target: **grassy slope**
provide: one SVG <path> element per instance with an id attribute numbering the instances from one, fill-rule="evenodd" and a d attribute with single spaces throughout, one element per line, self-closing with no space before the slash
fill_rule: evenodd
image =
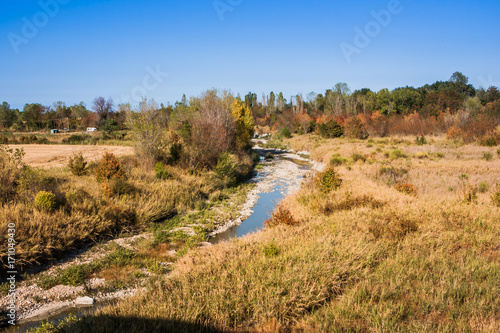
<path id="1" fill-rule="evenodd" d="M 306 182 L 302 190 L 283 203 L 301 223 L 295 227 L 277 226 L 246 238 L 191 252 L 177 263 L 173 274 L 167 278 L 157 277 L 151 280 L 145 293 L 102 310 L 97 314 L 69 327 L 71 331 L 118 331 L 129 332 L 214 330 L 255 331 L 414 331 L 479 331 L 492 332 L 500 330 L 500 209 L 494 206 L 489 198 L 493 189 L 478 195 L 478 203 L 470 205 L 462 202 L 458 177 L 462 173 L 468 173 L 471 184 L 486 180 L 491 185 L 500 178 L 500 161 L 498 157 L 489 162 L 482 160 L 483 148 L 470 146 L 450 147 L 440 142 L 420 147 L 393 141 L 366 143 L 309 140 L 303 137 L 291 142 L 293 147 L 311 149 L 313 157 L 327 161 L 334 152 L 348 158 L 352 153 L 368 155 L 378 147 L 381 151 L 369 157 L 367 163 L 357 162 L 337 167 L 344 182 L 339 191 L 326 195 L 317 192 L 311 181 Z M 409 169 L 409 182 L 416 185 L 418 196 L 403 195 L 386 184 L 386 179 L 378 174 L 381 166 L 392 166 Z M 445 158 L 415 158 L 414 151 L 444 151 Z M 400 150 L 409 157 L 390 160 L 384 156 L 384 151 Z"/>

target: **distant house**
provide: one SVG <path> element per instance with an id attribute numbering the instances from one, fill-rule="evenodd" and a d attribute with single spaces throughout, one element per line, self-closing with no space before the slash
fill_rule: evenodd
<path id="1" fill-rule="evenodd" d="M 89 127 L 88 129 L 87 127 L 87 132 L 96 132 L 97 130 L 97 128 Z"/>
<path id="2" fill-rule="evenodd" d="M 51 134 L 55 134 L 59 133 L 59 130 L 57 129 L 52 129 L 51 132 Z"/>

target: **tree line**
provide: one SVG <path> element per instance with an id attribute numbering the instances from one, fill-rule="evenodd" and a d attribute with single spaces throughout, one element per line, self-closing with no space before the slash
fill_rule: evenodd
<path id="1" fill-rule="evenodd" d="M 387 88 L 374 92 L 369 87 L 352 91 L 346 83 L 339 83 L 322 93 L 310 92 L 305 98 L 301 93 L 286 99 L 282 93 L 270 93 L 259 98 L 256 93 L 250 92 L 242 98 L 238 97 L 251 111 L 253 119 L 257 125 L 278 128 L 288 127 L 292 132 L 311 132 L 320 124 L 334 118 L 341 123 L 347 118 L 359 115 L 380 117 L 385 120 L 400 116 L 417 115 L 421 118 L 455 116 L 460 113 L 462 117 L 472 118 L 482 116 L 487 116 L 497 123 L 500 116 L 500 92 L 497 87 L 481 88 L 476 89 L 462 73 L 456 72 L 446 81 L 439 81 L 416 88 L 408 86 L 397 88 L 391 91 Z M 22 110 L 12 109 L 6 101 L 0 107 L 0 129 L 17 131 L 32 131 L 55 128 L 67 128 L 77 130 L 83 130 L 89 126 L 109 131 L 127 128 L 127 113 L 140 110 L 140 105 L 137 110 L 132 110 L 130 104 L 120 104 L 116 108 L 112 100 L 99 97 L 93 101 L 90 111 L 83 102 L 71 106 L 59 101 L 48 107 L 38 103 L 26 104 Z M 158 113 L 164 126 L 168 128 L 168 120 L 172 114 L 179 118 L 184 118 L 198 107 L 199 98 L 191 97 L 189 101 L 185 95 L 173 105 L 157 105 Z"/>

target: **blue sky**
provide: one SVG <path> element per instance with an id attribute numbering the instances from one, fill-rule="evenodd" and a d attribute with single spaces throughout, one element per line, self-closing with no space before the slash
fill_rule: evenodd
<path id="1" fill-rule="evenodd" d="M 111 97 L 116 103 L 130 101 L 134 106 L 143 94 L 161 103 L 173 103 L 184 94 L 197 95 L 209 88 L 229 89 L 242 95 L 251 91 L 258 94 L 282 91 L 287 98 L 300 92 L 305 96 L 312 91 L 320 93 L 340 82 L 346 82 L 353 89 L 368 87 L 374 90 L 409 85 L 416 86 L 448 79 L 456 70 L 464 73 L 475 86 L 500 85 L 500 3 L 496 1 L 433 1 L 423 0 L 345 1 L 291 0 L 287 1 L 237 0 L 170 1 L 166 0 L 108 0 L 100 1 L 58 0 L 26 1 L 0 1 L 0 101 L 7 101 L 15 108 L 22 108 L 24 104 L 37 102 L 48 105 L 60 100 L 69 105 L 83 101 L 89 107 L 96 96 Z M 378 23 L 372 13 L 386 13 Z M 342 50 L 341 45 L 353 51 L 347 58 Z"/>

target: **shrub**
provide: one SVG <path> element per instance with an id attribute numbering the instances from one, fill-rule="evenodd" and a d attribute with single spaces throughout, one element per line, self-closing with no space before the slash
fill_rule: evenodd
<path id="1" fill-rule="evenodd" d="M 394 187 L 396 190 L 400 192 L 408 195 L 412 195 L 416 196 L 417 195 L 417 191 L 413 184 L 405 183 L 399 183 L 394 186 Z"/>
<path id="2" fill-rule="evenodd" d="M 85 175 L 87 172 L 87 163 L 83 157 L 82 153 L 80 152 L 69 159 L 68 166 L 67 164 L 68 167 L 74 175 L 79 176 Z"/>
<path id="3" fill-rule="evenodd" d="M 272 214 L 271 218 L 270 218 L 265 221 L 265 225 L 268 227 L 273 227 L 279 225 L 283 225 L 294 226 L 298 224 L 299 222 L 293 218 L 293 217 L 290 211 L 282 205 L 280 204 L 275 210 Z"/>
<path id="4" fill-rule="evenodd" d="M 57 193 L 58 179 L 47 175 L 46 171 L 42 169 L 35 169 L 28 167 L 24 167 L 21 173 L 17 182 L 17 192 L 25 197 L 30 199 L 34 197 L 38 192 L 43 191 Z"/>
<path id="5" fill-rule="evenodd" d="M 342 185 L 342 181 L 336 172 L 333 168 L 328 168 L 328 169 L 320 173 L 315 177 L 314 181 L 315 187 L 324 193 L 328 193 L 337 189 Z"/>
<path id="6" fill-rule="evenodd" d="M 490 147 L 496 146 L 497 145 L 497 141 L 495 137 L 491 136 L 484 136 L 480 141 L 480 145 Z"/>
<path id="7" fill-rule="evenodd" d="M 489 184 L 486 182 L 480 182 L 478 186 L 478 189 L 479 193 L 484 193 L 488 191 L 489 189 Z"/>
<path id="8" fill-rule="evenodd" d="M 214 170 L 217 178 L 221 179 L 224 183 L 224 186 L 230 187 L 235 185 L 237 180 L 237 165 L 232 155 L 228 153 L 223 153 L 219 158 L 218 162 Z"/>
<path id="9" fill-rule="evenodd" d="M 365 156 L 360 154 L 355 153 L 351 155 L 351 157 L 354 163 L 355 162 L 356 162 L 360 160 L 363 162 L 366 162 L 366 158 Z"/>
<path id="10" fill-rule="evenodd" d="M 486 151 L 483 155 L 483 158 L 487 161 L 491 161 L 493 159 L 493 155 L 491 153 L 487 152 Z"/>
<path id="11" fill-rule="evenodd" d="M 500 207 L 500 184 L 497 184 L 495 192 L 491 195 L 492 202 L 495 206 Z"/>
<path id="12" fill-rule="evenodd" d="M 391 166 L 389 167 L 381 167 L 378 172 L 377 177 L 385 177 L 386 179 L 386 183 L 391 186 L 404 181 L 408 179 L 408 175 L 409 171 L 407 169 L 403 168 L 402 167 L 398 168 Z"/>
<path id="13" fill-rule="evenodd" d="M 420 146 L 423 145 L 427 144 L 427 140 L 426 140 L 425 136 L 422 135 L 421 137 L 417 136 L 416 139 L 416 144 Z"/>
<path id="14" fill-rule="evenodd" d="M 112 194 L 117 195 L 126 195 L 131 194 L 137 191 L 137 188 L 125 180 L 121 178 L 117 178 L 112 180 L 109 182 L 109 187 L 112 192 Z"/>
<path id="15" fill-rule="evenodd" d="M 456 140 L 462 137 L 463 135 L 463 133 L 461 129 L 456 127 L 452 127 L 448 129 L 447 134 L 447 139 L 452 140 Z"/>
<path id="16" fill-rule="evenodd" d="M 347 162 L 347 159 L 343 157 L 339 154 L 334 154 L 331 158 L 329 162 L 330 165 L 333 166 L 339 166 Z"/>
<path id="17" fill-rule="evenodd" d="M 178 162 L 181 158 L 183 149 L 183 147 L 181 143 L 173 143 L 169 148 L 169 157 L 168 162 L 172 164 L 174 164 Z"/>
<path id="18" fill-rule="evenodd" d="M 172 173 L 168 170 L 167 169 L 163 163 L 159 162 L 155 165 L 155 166 L 154 170 L 157 178 L 162 180 L 169 179 L 173 178 L 173 177 Z"/>
<path id="19" fill-rule="evenodd" d="M 121 167 L 120 163 L 116 158 L 114 154 L 110 153 L 106 153 L 96 166 L 95 171 L 96 178 L 98 182 L 102 182 L 118 178 L 125 179 L 126 177 L 125 173 Z"/>
<path id="20" fill-rule="evenodd" d="M 429 157 L 429 156 L 426 152 L 422 152 L 420 151 L 416 153 L 416 157 L 419 159 L 424 159 Z"/>
<path id="21" fill-rule="evenodd" d="M 367 139 L 369 135 L 365 128 L 365 127 L 361 120 L 357 117 L 351 117 L 345 121 L 344 131 L 346 136 L 350 138 L 361 139 Z"/>
<path id="22" fill-rule="evenodd" d="M 57 207 L 57 201 L 56 197 L 53 193 L 44 191 L 39 191 L 35 198 L 35 206 L 39 211 L 50 212 L 54 211 Z"/>
<path id="23" fill-rule="evenodd" d="M 269 243 L 271 244 L 266 244 L 264 247 L 264 253 L 265 257 L 269 258 L 278 256 L 280 253 L 280 249 L 273 243 Z"/>
<path id="24" fill-rule="evenodd" d="M 72 135 L 68 138 L 63 140 L 62 142 L 68 144 L 81 144 L 85 141 L 89 140 L 92 137 L 89 135 L 85 134 L 83 135 L 75 134 L 73 135 Z"/>
<path id="25" fill-rule="evenodd" d="M 0 135 L 0 144 L 8 144 L 9 140 L 8 139 L 5 135 Z"/>
<path id="26" fill-rule="evenodd" d="M 319 134 L 324 138 L 334 138 L 341 137 L 344 133 L 344 132 L 341 126 L 335 120 L 331 119 L 325 123 L 319 124 L 318 127 Z"/>
<path id="27" fill-rule="evenodd" d="M 291 133 L 288 127 L 287 128 L 286 126 L 281 129 L 281 133 L 280 133 L 282 137 L 286 138 L 290 138 L 291 137 Z"/>
<path id="28" fill-rule="evenodd" d="M 477 203 L 477 198 L 478 200 L 477 194 L 478 188 L 471 185 L 470 184 L 468 175 L 464 174 L 463 174 L 459 176 L 459 178 L 462 189 L 462 199 L 464 203 L 471 204 Z"/>
<path id="29" fill-rule="evenodd" d="M 394 151 L 390 152 L 389 157 L 392 159 L 406 158 L 408 156 L 405 154 L 400 150 L 392 150 Z"/>

